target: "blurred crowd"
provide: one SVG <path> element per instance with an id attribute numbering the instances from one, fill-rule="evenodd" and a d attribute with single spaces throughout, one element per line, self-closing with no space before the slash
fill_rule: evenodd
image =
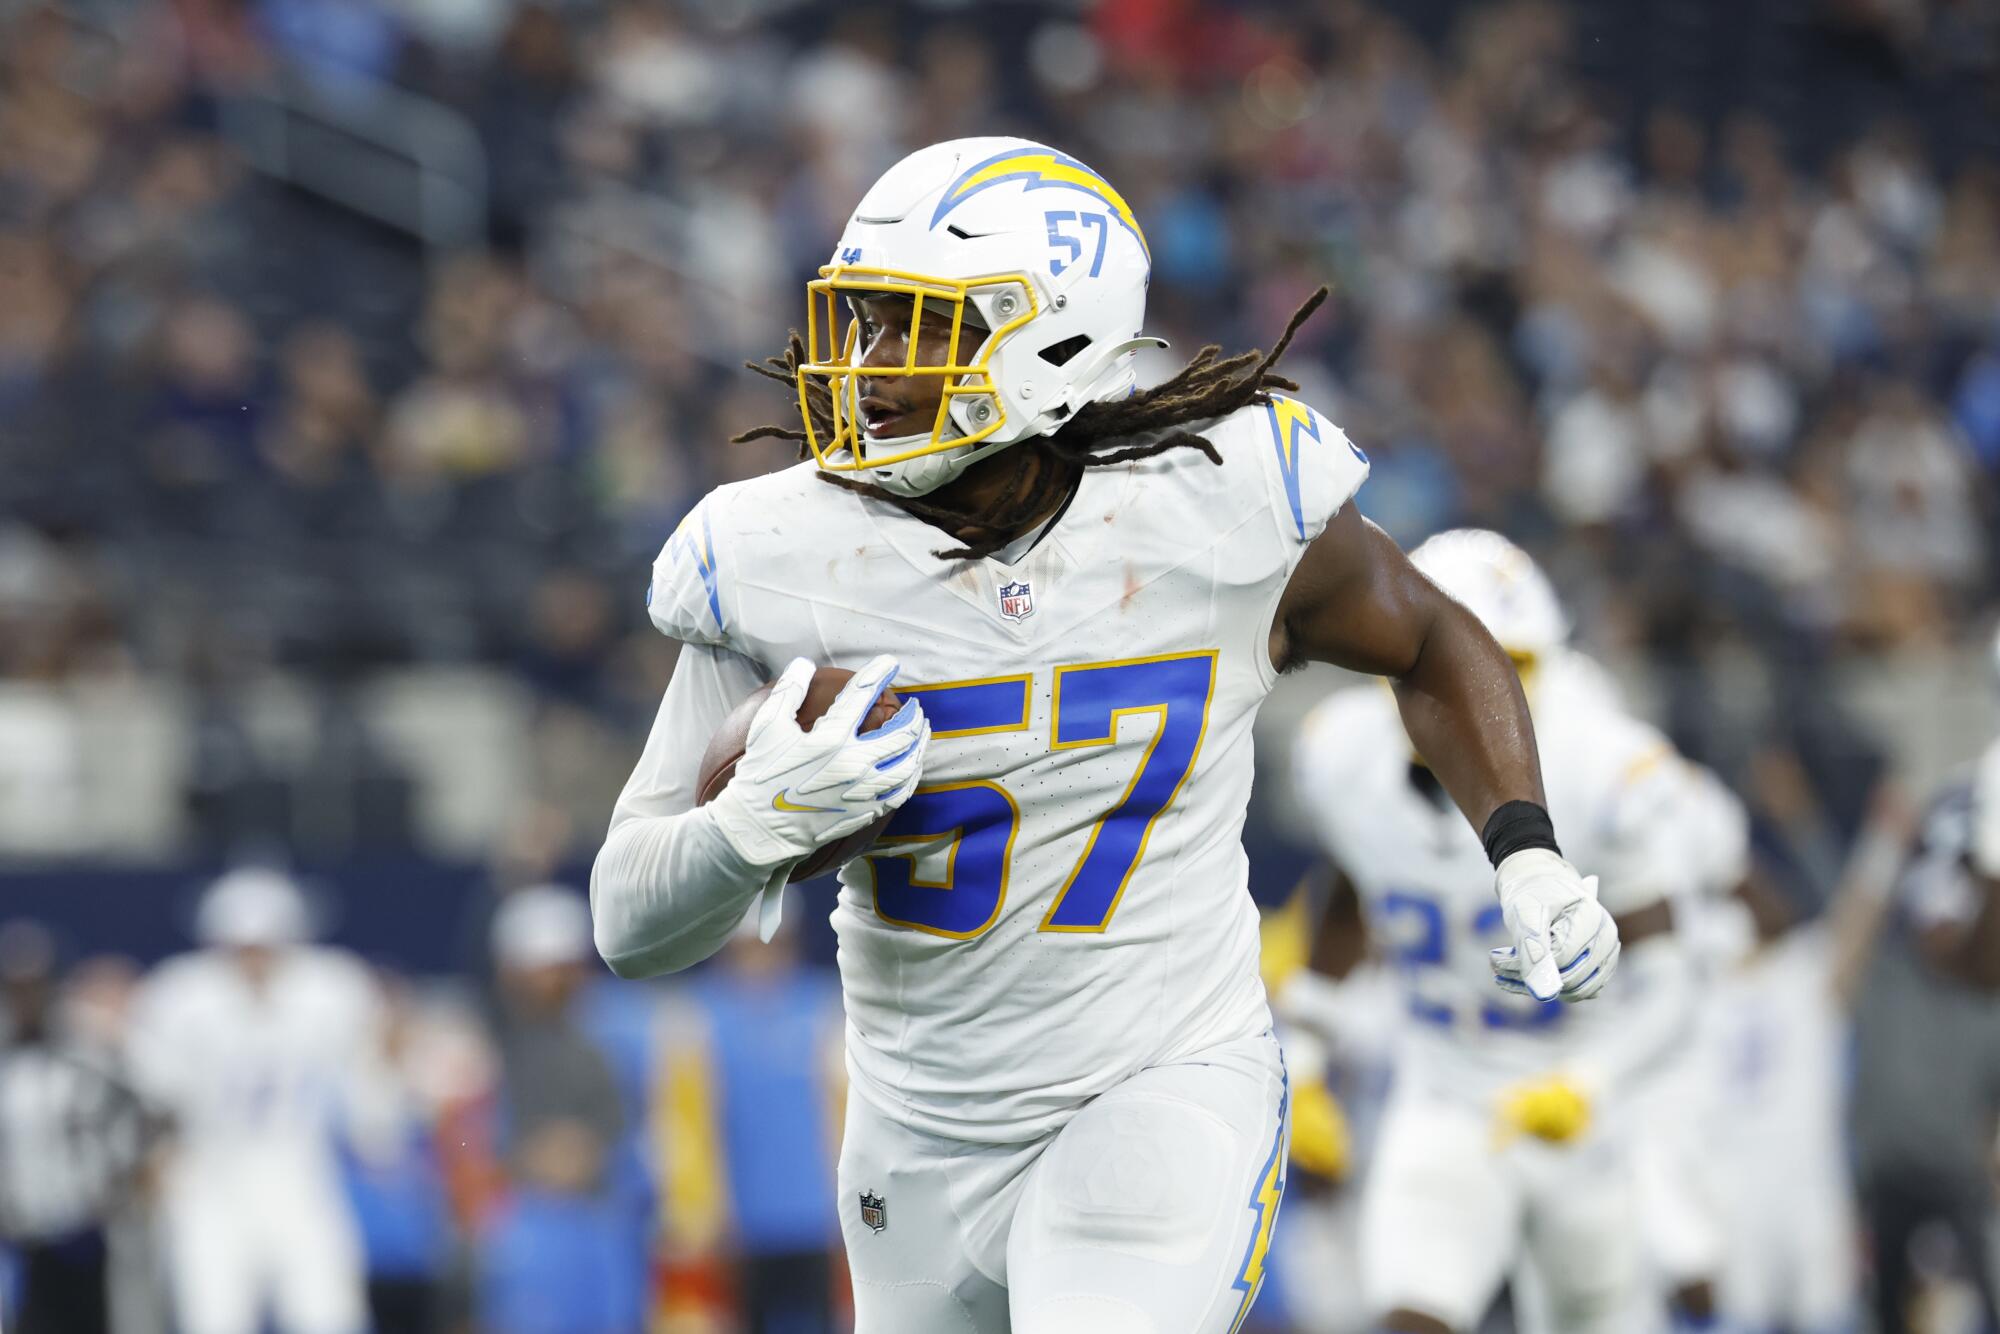
<path id="1" fill-rule="evenodd" d="M 1153 325 L 1176 343 L 1150 374 L 1204 343 L 1265 343 L 1317 283 L 1335 290 L 1287 366 L 1376 461 L 1363 508 L 1403 540 L 1461 522 L 1502 527 L 1542 555 L 1606 641 L 1669 671 L 1673 728 L 1697 755 L 1740 772 L 1758 738 L 1790 730 L 1836 757 L 1858 750 L 1796 698 L 1730 712 L 1707 677 L 1723 667 L 1804 681 L 1851 657 L 1959 643 L 1990 587 L 2000 430 L 2000 176 L 1994 164 L 2000 13 L 1990 1 L 1771 0 L 1757 5 L 1273 4 L 1114 0 L 1087 7 L 799 6 L 776 0 L 542 4 L 500 0 L 16 0 L 0 10 L 0 676 L 0 717 L 25 740 L 0 766 L 0 845 L 59 855 L 108 844 L 150 859 L 276 837 L 331 853 L 387 846 L 454 855 L 532 817 L 559 846 L 587 852 L 669 669 L 672 651 L 646 627 L 637 590 L 664 534 L 707 486 L 786 462 L 785 446 L 724 441 L 795 409 L 737 364 L 776 349 L 847 210 L 876 172 L 921 139 L 1018 131 L 1075 151 L 1121 186 L 1154 241 Z M 452 772 L 404 741 L 382 683 L 420 679 L 523 743 Z M 159 723 L 111 818 L 91 717 L 137 690 Z M 483 204 L 471 231 L 398 230 L 404 199 L 442 190 L 421 161 Z M 472 146 L 439 167 L 432 140 Z"/>

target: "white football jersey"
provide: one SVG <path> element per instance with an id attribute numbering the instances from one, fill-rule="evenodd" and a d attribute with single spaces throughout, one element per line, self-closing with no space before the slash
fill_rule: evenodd
<path id="1" fill-rule="evenodd" d="M 1480 1097 L 1561 1065 L 1566 1051 L 1566 1006 L 1503 993 L 1492 980 L 1488 951 L 1509 943 L 1481 840 L 1449 798 L 1418 786 L 1410 744 L 1391 692 L 1377 684 L 1338 691 L 1309 714 L 1294 755 L 1295 781 L 1324 851 L 1357 887 L 1376 947 L 1402 971 L 1408 1014 L 1406 1059 L 1443 1085 Z M 1539 666 L 1529 690 L 1550 813 L 1565 856 L 1586 874 L 1600 877 L 1600 901 L 1616 915 L 1683 892 L 1693 872 L 1668 814 L 1682 798 L 1681 765 L 1658 732 L 1617 709 L 1594 662 L 1565 650 Z"/>
<path id="2" fill-rule="evenodd" d="M 236 962 L 220 951 L 204 950 L 175 957 L 157 966 L 136 995 L 130 1042 L 133 1068 L 147 1096 L 173 1114 L 180 1147 L 188 1153 L 239 1154 L 274 1143 L 314 1154 L 328 1151 L 334 1131 L 376 1092 L 383 1018 L 378 990 L 364 963 L 339 949 L 299 947 L 281 952 L 261 990 L 252 986 Z"/>
<path id="3" fill-rule="evenodd" d="M 1712 899 L 1731 896 L 1749 873 L 1751 865 L 1751 832 L 1748 812 L 1741 799 L 1711 770 L 1688 762 L 1681 767 L 1684 779 L 1685 836 L 1693 859 L 1693 890 Z"/>
<path id="4" fill-rule="evenodd" d="M 901 661 L 895 691 L 921 701 L 934 732 L 920 787 L 870 854 L 847 866 L 835 914 L 852 1075 L 861 1094 L 926 1133 L 1000 1143 L 1040 1138 L 1086 1102 L 1148 1065 L 1267 1029 L 1270 1021 L 1257 971 L 1258 931 L 1240 836 L 1252 782 L 1251 720 L 1276 678 L 1267 643 L 1277 603 L 1304 549 L 1365 479 L 1367 462 L 1338 429 L 1287 398 L 1197 428 L 1222 454 L 1222 467 L 1189 448 L 1086 472 L 1070 507 L 1018 562 L 939 560 L 953 540 L 900 509 L 827 485 L 808 464 L 717 489 L 679 527 L 657 561 L 649 599 L 654 622 L 674 639 L 731 649 L 773 676 L 795 657 L 851 668 L 884 651 Z"/>

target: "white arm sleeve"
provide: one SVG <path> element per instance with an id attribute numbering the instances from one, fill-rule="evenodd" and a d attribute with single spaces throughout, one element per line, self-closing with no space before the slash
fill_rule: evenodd
<path id="1" fill-rule="evenodd" d="M 781 883 L 790 867 L 755 867 L 741 860 L 707 811 L 694 805 L 699 758 L 728 711 L 764 682 L 763 672 L 748 658 L 721 648 L 689 643 L 683 649 L 641 758 L 614 808 L 609 832 L 591 871 L 591 900 L 597 949 L 620 977 L 643 977 L 683 969 L 712 955 L 725 943 L 752 903 L 774 880 Z"/>

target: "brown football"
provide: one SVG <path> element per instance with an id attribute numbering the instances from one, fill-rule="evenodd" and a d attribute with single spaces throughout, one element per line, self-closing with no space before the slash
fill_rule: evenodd
<path id="1" fill-rule="evenodd" d="M 768 683 L 752 692 L 725 718 L 706 747 L 698 770 L 697 805 L 706 804 L 725 788 L 745 752 L 750 723 L 772 689 Z M 788 877 L 792 884 L 832 872 L 872 844 L 892 816 L 886 816 L 844 839 L 828 844 L 800 862 Z M 796 715 L 801 728 L 810 728 L 826 711 L 854 673 L 842 668 L 819 666 Z M 866 732 L 886 724 L 902 705 L 892 689 L 883 691 L 858 730 Z"/>

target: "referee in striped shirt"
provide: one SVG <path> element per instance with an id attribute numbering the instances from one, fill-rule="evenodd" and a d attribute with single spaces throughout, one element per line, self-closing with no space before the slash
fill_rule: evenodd
<path id="1" fill-rule="evenodd" d="M 14 1248 L 21 1263 L 20 1302 L 8 1326 L 10 1334 L 103 1334 L 112 1329 L 107 1283 L 107 1223 L 133 1184 L 149 1144 L 149 1118 L 106 1054 L 65 1038 L 53 1020 L 56 952 L 48 932 L 35 924 L 16 922 L 0 927 L 0 1242 Z"/>

